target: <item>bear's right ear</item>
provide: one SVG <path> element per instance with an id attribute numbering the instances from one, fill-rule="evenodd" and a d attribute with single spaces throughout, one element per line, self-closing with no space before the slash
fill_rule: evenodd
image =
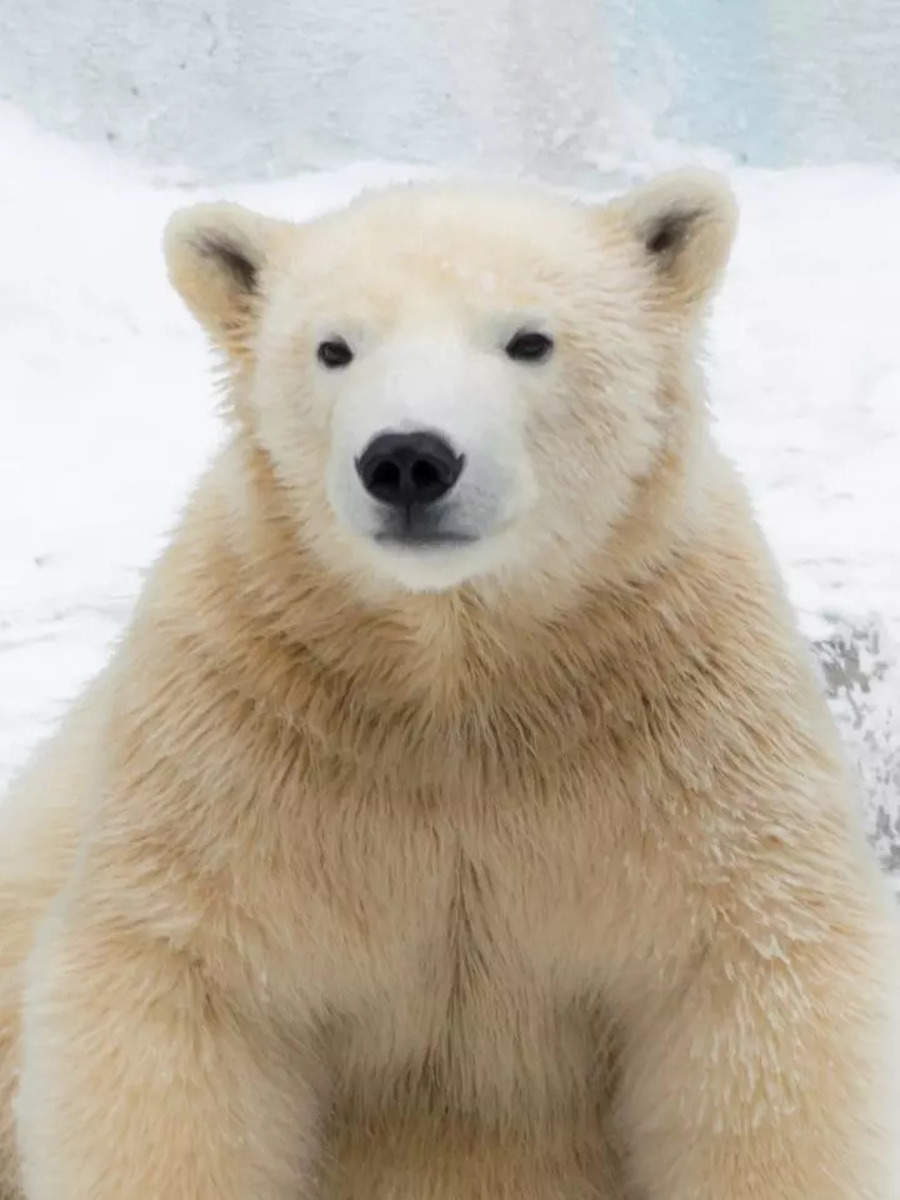
<path id="1" fill-rule="evenodd" d="M 718 173 L 701 169 L 681 169 L 664 174 L 612 202 L 605 211 L 624 222 L 654 274 L 659 296 L 670 307 L 691 313 L 700 309 L 719 279 L 728 259 L 737 226 L 737 204 L 727 181 Z"/>
<path id="2" fill-rule="evenodd" d="M 195 205 L 176 211 L 169 220 L 164 233 L 164 251 L 170 280 L 192 313 L 207 331 L 215 344 L 236 358 L 246 356 L 258 313 L 263 274 L 275 241 L 293 225 L 262 216 L 235 204 L 220 203 Z"/>

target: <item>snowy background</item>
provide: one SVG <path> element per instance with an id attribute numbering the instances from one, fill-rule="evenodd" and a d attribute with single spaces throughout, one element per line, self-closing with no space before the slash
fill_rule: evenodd
<path id="1" fill-rule="evenodd" d="M 158 243 L 170 209 L 195 198 L 226 196 L 275 214 L 301 218 L 344 201 L 364 186 L 446 167 L 487 165 L 534 174 L 599 194 L 655 169 L 689 161 L 709 161 L 729 172 L 741 202 L 742 222 L 732 266 L 709 325 L 707 368 L 720 440 L 741 467 L 782 566 L 860 780 L 868 828 L 882 862 L 900 872 L 900 585 L 900 77 L 900 11 L 892 0 L 835 1 L 823 25 L 812 0 L 724 5 L 698 0 L 691 22 L 674 21 L 675 0 L 648 0 L 640 27 L 629 2 L 484 0 L 477 11 L 495 18 L 473 25 L 467 0 L 424 6 L 388 0 L 367 8 L 280 3 L 192 5 L 185 0 L 37 0 L 30 6 L 0 2 L 0 222 L 5 233 L 0 282 L 0 786 L 104 659 L 128 615 L 141 579 L 218 437 L 208 351 L 165 279 Z"/>

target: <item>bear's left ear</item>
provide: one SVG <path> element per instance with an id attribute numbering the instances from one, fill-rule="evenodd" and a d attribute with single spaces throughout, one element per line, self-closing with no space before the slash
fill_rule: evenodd
<path id="1" fill-rule="evenodd" d="M 170 280 L 192 313 L 206 330 L 215 344 L 237 359 L 249 352 L 250 340 L 257 320 L 265 270 L 276 241 L 297 226 L 262 216 L 235 204 L 221 203 L 195 205 L 175 212 L 169 220 L 164 235 L 164 251 Z"/>
<path id="2" fill-rule="evenodd" d="M 714 172 L 700 169 L 686 169 L 665 174 L 612 202 L 607 211 L 621 218 L 655 272 L 663 298 L 674 306 L 692 309 L 702 304 L 718 281 L 727 262 L 737 226 L 737 206 L 733 193 L 724 177 Z"/>

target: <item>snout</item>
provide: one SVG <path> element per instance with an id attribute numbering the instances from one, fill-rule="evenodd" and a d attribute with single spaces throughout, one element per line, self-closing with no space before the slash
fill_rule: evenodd
<path id="1" fill-rule="evenodd" d="M 497 565 L 513 549 L 513 525 L 531 496 L 529 462 L 521 444 L 519 427 L 502 406 L 458 399 L 473 388 L 454 387 L 455 405 L 424 404 L 431 394 L 424 387 L 417 389 L 418 403 L 400 403 L 405 393 L 394 388 L 386 398 L 376 389 L 350 393 L 335 409 L 327 485 L 332 510 L 368 563 L 416 592 L 452 587 Z M 486 389 L 473 389 L 480 396 Z"/>
<path id="2" fill-rule="evenodd" d="M 366 492 L 379 503 L 409 513 L 414 509 L 421 510 L 446 496 L 458 481 L 465 466 L 465 456 L 456 453 L 449 443 L 434 433 L 418 431 L 409 433 L 386 432 L 375 437 L 355 462 L 356 471 Z"/>
<path id="3" fill-rule="evenodd" d="M 535 488 L 524 420 L 527 410 L 517 385 L 519 377 L 501 357 L 473 351 L 456 332 L 397 334 L 372 348 L 364 366 L 336 375 L 329 385 L 331 432 L 326 484 L 329 502 L 340 530 L 353 536 L 351 544 L 368 565 L 417 591 L 448 588 L 509 560 L 517 551 L 520 516 L 534 504 Z"/>

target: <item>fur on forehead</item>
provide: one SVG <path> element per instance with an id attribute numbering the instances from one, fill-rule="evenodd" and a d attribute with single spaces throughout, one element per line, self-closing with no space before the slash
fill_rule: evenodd
<path id="1" fill-rule="evenodd" d="M 468 181 L 408 184 L 362 194 L 346 208 L 300 225 L 271 219 L 232 204 L 192 206 L 173 215 L 165 233 L 165 251 L 171 282 L 216 344 L 235 356 L 246 354 L 274 275 L 329 278 L 341 263 L 349 267 L 356 257 L 365 271 L 381 258 L 386 272 L 399 267 L 458 275 L 476 267 L 486 251 L 495 269 L 509 274 L 509 283 L 527 278 L 529 270 L 557 275 L 563 284 L 568 270 L 602 272 L 605 262 L 627 263 L 661 306 L 693 317 L 717 282 L 728 257 L 736 226 L 736 205 L 725 179 L 710 171 L 686 170 L 666 174 L 602 206 L 583 204 L 537 185 L 472 183 Z"/>

